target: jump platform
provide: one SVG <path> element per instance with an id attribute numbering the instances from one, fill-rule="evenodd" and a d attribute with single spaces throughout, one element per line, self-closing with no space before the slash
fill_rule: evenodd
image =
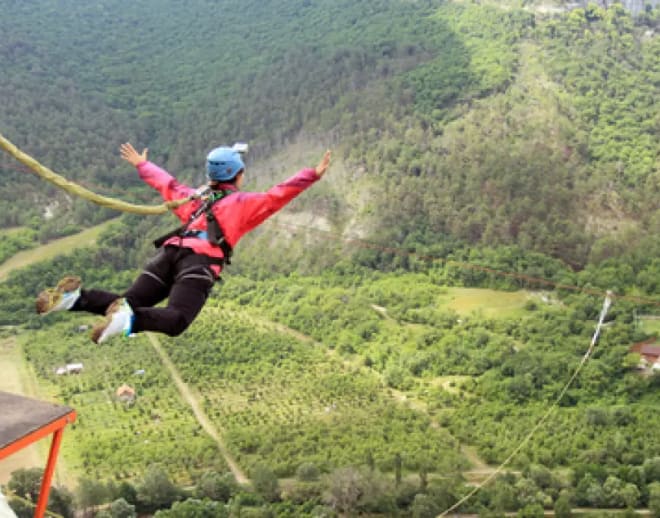
<path id="1" fill-rule="evenodd" d="M 53 475 L 65 426 L 75 421 L 77 412 L 69 407 L 41 401 L 22 396 L 0 391 L 0 460 L 1 460 L 47 436 L 52 435 L 51 445 L 34 516 L 36 518 L 42 518 L 46 510 Z"/>

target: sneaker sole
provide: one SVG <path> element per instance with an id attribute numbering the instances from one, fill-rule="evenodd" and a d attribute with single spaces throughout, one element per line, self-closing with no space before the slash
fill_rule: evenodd
<path id="1" fill-rule="evenodd" d="M 112 319 L 112 315 L 119 310 L 124 300 L 123 298 L 118 298 L 110 304 L 106 310 L 106 315 L 104 319 L 93 326 L 91 334 L 91 338 L 94 343 L 98 344 L 104 332 L 110 324 Z"/>
<path id="2" fill-rule="evenodd" d="M 91 338 L 94 343 L 98 344 L 101 336 L 110 323 L 111 318 L 107 316 L 104 320 L 98 323 L 93 326 L 91 334 Z"/>
<path id="3" fill-rule="evenodd" d="M 80 277 L 74 276 L 66 276 L 59 281 L 55 288 L 51 288 L 41 291 L 37 297 L 35 304 L 37 313 L 41 315 L 45 315 L 54 310 L 62 299 L 63 294 L 77 290 L 82 284 Z"/>

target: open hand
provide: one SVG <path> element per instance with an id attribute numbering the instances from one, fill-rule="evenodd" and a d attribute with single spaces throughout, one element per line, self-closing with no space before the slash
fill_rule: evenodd
<path id="1" fill-rule="evenodd" d="M 129 142 L 120 145 L 120 153 L 122 158 L 130 163 L 134 166 L 136 166 L 141 163 L 147 161 L 148 148 L 143 149 L 142 153 L 138 153 Z"/>
<path id="2" fill-rule="evenodd" d="M 330 150 L 326 150 L 325 154 L 315 169 L 316 173 L 319 177 L 323 176 L 327 170 L 330 164 L 331 152 Z"/>

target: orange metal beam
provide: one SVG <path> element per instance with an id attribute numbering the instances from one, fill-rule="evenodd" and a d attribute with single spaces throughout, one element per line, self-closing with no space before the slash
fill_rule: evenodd
<path id="1" fill-rule="evenodd" d="M 52 433 L 63 428 L 69 423 L 75 421 L 76 415 L 76 411 L 72 411 L 64 416 L 55 420 L 47 425 L 32 432 L 12 443 L 11 443 L 0 449 L 0 460 L 1 460 Z"/>
<path id="2" fill-rule="evenodd" d="M 53 437 L 46 466 L 42 480 L 38 501 L 35 511 L 34 518 L 43 518 L 45 514 L 49 498 L 52 479 L 54 473 L 64 428 L 68 424 L 74 422 L 76 418 L 76 412 L 72 411 L 65 415 L 13 442 L 0 449 L 0 460 L 26 447 L 52 433 Z"/>
<path id="3" fill-rule="evenodd" d="M 51 485 L 52 477 L 54 472 L 63 433 L 63 427 L 58 429 L 54 432 L 46 468 L 42 480 L 38 501 L 34 516 L 36 518 L 42 518 L 44 515 L 47 507 Z"/>

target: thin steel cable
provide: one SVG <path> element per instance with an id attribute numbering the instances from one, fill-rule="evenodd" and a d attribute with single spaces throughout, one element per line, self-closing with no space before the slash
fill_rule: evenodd
<path id="1" fill-rule="evenodd" d="M 438 517 L 445 516 L 459 507 L 477 493 L 480 489 L 486 485 L 502 471 L 510 462 L 527 444 L 536 432 L 545 422 L 554 411 L 590 357 L 597 342 L 606 315 L 612 303 L 610 291 L 608 291 L 604 301 L 597 325 L 589 347 L 583 357 L 578 366 L 553 403 L 521 442 L 511 453 L 488 477 L 450 507 L 438 515 Z"/>

